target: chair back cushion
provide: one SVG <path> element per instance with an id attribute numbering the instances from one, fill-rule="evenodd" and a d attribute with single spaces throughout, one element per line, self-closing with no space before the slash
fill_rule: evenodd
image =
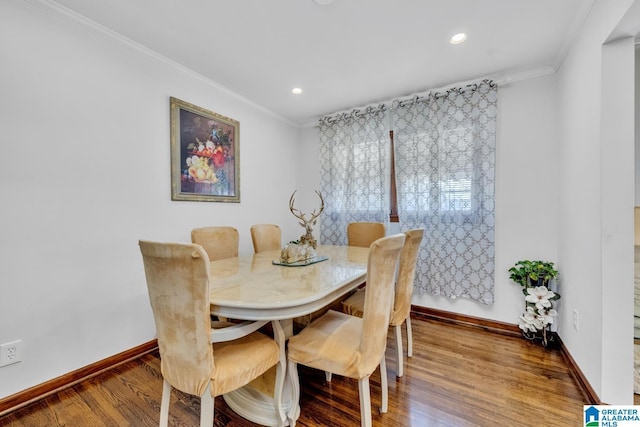
<path id="1" fill-rule="evenodd" d="M 386 233 L 385 227 L 383 223 L 375 222 L 352 222 L 347 225 L 347 237 L 349 246 L 370 247 L 371 244 L 378 239 L 384 237 Z"/>
<path id="2" fill-rule="evenodd" d="M 423 238 L 424 229 L 414 229 L 405 232 L 406 237 L 405 244 L 400 255 L 399 267 L 395 290 L 394 305 L 390 321 L 390 325 L 394 326 L 401 325 L 410 314 L 411 304 L 417 259 L 420 245 Z"/>
<path id="3" fill-rule="evenodd" d="M 213 352 L 210 340 L 211 332 L 209 294 L 209 258 L 201 246 L 195 244 L 165 243 L 140 241 L 139 245 L 143 258 L 149 296 L 157 332 L 157 337 L 161 361 L 162 376 L 175 388 L 193 395 L 202 396 L 211 379 L 214 368 Z"/>
<path id="4" fill-rule="evenodd" d="M 250 231 L 255 254 L 256 253 L 272 250 L 281 249 L 281 231 L 279 226 L 274 224 L 258 224 L 251 226 Z"/>
<path id="5" fill-rule="evenodd" d="M 405 234 L 397 234 L 392 236 L 382 238 L 377 240 L 371 245 L 368 260 L 364 310 L 362 324 L 362 334 L 360 340 L 359 351 L 362 358 L 361 362 L 362 370 L 372 372 L 378 365 L 386 347 L 387 334 L 394 295 L 394 280 L 400 252 L 404 244 Z"/>
<path id="6" fill-rule="evenodd" d="M 239 245 L 239 234 L 236 228 L 224 226 L 212 226 L 208 227 L 196 228 L 191 231 L 191 241 L 202 246 L 207 253 L 211 261 L 222 259 L 237 257 Z"/>

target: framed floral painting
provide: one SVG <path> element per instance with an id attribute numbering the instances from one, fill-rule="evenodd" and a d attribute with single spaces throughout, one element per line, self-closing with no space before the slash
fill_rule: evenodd
<path id="1" fill-rule="evenodd" d="M 239 122 L 178 99 L 171 96 L 170 103 L 171 137 L 171 166 L 172 200 L 190 201 L 240 202 L 239 134 Z"/>

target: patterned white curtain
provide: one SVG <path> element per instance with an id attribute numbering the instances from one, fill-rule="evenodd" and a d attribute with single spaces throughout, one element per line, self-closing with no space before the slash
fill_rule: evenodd
<path id="1" fill-rule="evenodd" d="M 385 108 L 381 106 L 323 118 L 319 123 L 320 145 L 320 167 L 321 191 L 325 200 L 325 211 L 322 216 L 320 227 L 320 244 L 347 245 L 346 228 L 348 223 L 357 221 L 388 222 L 389 206 L 390 147 L 385 116 Z"/>
<path id="2" fill-rule="evenodd" d="M 492 82 L 484 81 L 478 85 L 431 94 L 425 98 L 418 98 L 408 101 L 395 101 L 391 109 L 394 134 L 399 219 L 403 230 L 424 226 L 425 236 L 420 250 L 416 273 L 415 291 L 454 297 L 463 296 L 488 304 L 493 303 L 494 265 L 494 180 L 497 89 Z"/>

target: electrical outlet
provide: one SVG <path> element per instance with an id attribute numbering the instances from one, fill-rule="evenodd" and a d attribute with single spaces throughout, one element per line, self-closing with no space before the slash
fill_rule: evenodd
<path id="1" fill-rule="evenodd" d="M 579 331 L 579 319 L 578 312 L 575 308 L 573 311 L 573 325 L 575 330 L 578 331 Z"/>
<path id="2" fill-rule="evenodd" d="M 21 361 L 21 352 L 22 340 L 18 340 L 13 342 L 7 343 L 0 345 L 0 367 L 19 362 Z"/>

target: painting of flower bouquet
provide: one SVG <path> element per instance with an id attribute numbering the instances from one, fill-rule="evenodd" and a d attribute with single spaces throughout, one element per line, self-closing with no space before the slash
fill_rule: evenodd
<path id="1" fill-rule="evenodd" d="M 172 97 L 170 101 L 171 121 L 172 195 L 172 200 L 207 201 L 240 202 L 239 179 L 239 122 Z"/>

